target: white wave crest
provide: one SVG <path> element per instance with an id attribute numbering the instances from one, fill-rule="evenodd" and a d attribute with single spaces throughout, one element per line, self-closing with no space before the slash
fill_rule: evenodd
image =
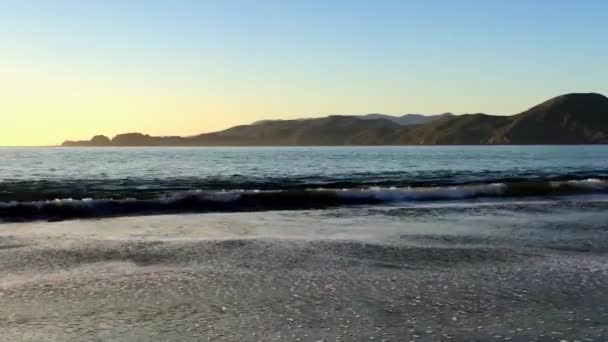
<path id="1" fill-rule="evenodd" d="M 452 200 L 464 199 L 482 196 L 499 196 L 503 194 L 507 186 L 502 183 L 495 183 L 491 184 L 444 187 L 418 188 L 381 188 L 361 189 L 357 190 L 353 189 L 347 189 L 337 192 L 338 196 L 344 197 L 361 199 L 372 198 L 381 201 L 394 201 L 437 200 Z"/>

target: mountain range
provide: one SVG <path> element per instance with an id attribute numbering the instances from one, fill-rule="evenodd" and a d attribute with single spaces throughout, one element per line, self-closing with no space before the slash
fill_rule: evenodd
<path id="1" fill-rule="evenodd" d="M 509 116 L 488 115 L 483 113 L 455 115 L 448 113 L 431 116 L 412 114 L 393 116 L 381 114 L 356 115 L 332 115 L 320 118 L 289 120 L 266 120 L 247 125 L 236 126 L 225 130 L 185 137 L 173 136 L 154 136 L 138 133 L 120 134 L 111 139 L 101 134 L 85 141 L 65 141 L 61 146 L 312 146 L 335 145 L 469 145 L 502 144 L 608 144 L 608 98 L 598 93 L 571 93 L 552 98 L 521 113 Z"/>

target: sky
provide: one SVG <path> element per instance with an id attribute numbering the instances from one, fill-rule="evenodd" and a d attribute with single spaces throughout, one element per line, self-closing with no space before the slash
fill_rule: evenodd
<path id="1" fill-rule="evenodd" d="M 556 95 L 572 92 L 597 92 L 608 95 L 608 0 L 519 0 L 418 0 L 215 0 L 0 0 L 0 146 L 55 145 L 66 139 L 87 139 L 96 134 L 113 135 L 126 132 L 141 132 L 156 135 L 192 135 L 264 119 L 312 117 L 334 114 L 476 113 L 515 114 Z"/>

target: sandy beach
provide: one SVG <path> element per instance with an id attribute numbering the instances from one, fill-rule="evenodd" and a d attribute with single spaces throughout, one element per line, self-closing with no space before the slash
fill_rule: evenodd
<path id="1" fill-rule="evenodd" d="M 414 208 L 375 207 L 309 211 L 131 217 L 97 220 L 3 224 L 0 229 L 0 341 L 149 341 L 410 341 L 466 340 L 555 341 L 604 341 L 608 333 L 608 262 L 607 202 L 556 202 L 440 205 Z"/>

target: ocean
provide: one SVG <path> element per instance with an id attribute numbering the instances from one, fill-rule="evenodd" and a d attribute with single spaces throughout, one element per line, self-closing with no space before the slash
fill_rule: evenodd
<path id="1" fill-rule="evenodd" d="M 608 271 L 608 146 L 440 146 L 432 147 L 142 148 L 0 148 L 0 341 L 448 341 L 575 341 L 605 341 L 608 333 Z"/>
<path id="2" fill-rule="evenodd" d="M 604 193 L 608 186 L 608 146 L 438 146 L 434 147 L 275 147 L 209 148 L 0 148 L 0 220 L 9 221 L 97 217 L 188 212 L 251 211 L 322 208 L 349 205 L 370 205 L 382 203 L 411 204 L 424 201 L 469 200 L 484 198 L 545 197 Z"/>

